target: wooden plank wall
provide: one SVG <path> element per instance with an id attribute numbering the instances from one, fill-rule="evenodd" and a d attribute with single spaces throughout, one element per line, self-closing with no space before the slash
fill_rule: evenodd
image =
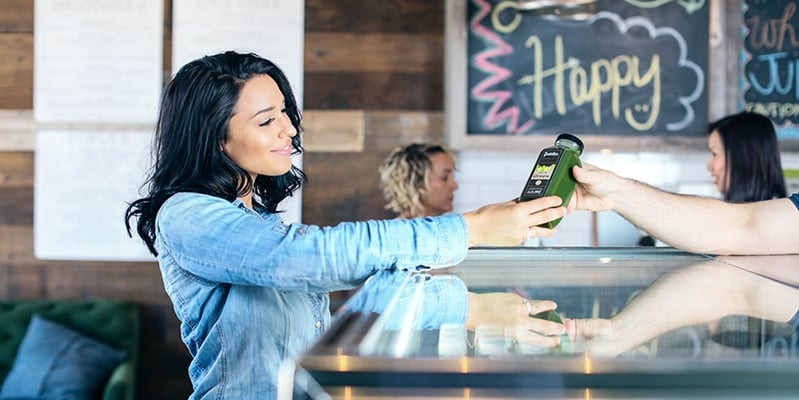
<path id="1" fill-rule="evenodd" d="M 304 168 L 311 180 L 304 193 L 303 213 L 306 223 L 333 224 L 344 221 L 391 217 L 383 208 L 376 169 L 380 160 L 395 146 L 418 140 L 443 140 L 443 64 L 444 0 L 306 0 L 304 96 L 308 143 L 314 143 L 304 155 Z M 139 375 L 139 397 L 143 399 L 163 399 L 186 398 L 190 390 L 187 373 L 189 358 L 179 335 L 179 326 L 166 295 L 155 263 L 44 261 L 33 256 L 33 217 L 34 151 L 0 151 L 0 299 L 69 298 L 102 298 L 125 299 L 138 303 L 142 316 L 142 351 Z M 3 0 L 0 6 L 0 110 L 31 110 L 33 102 L 33 0 Z M 171 0 L 165 0 L 165 78 L 170 75 L 171 33 Z M 360 126 L 362 135 L 336 135 L 330 131 L 339 126 Z M 342 146 L 340 140 L 359 141 Z M 331 115 L 337 123 L 330 127 Z"/>
<path id="2" fill-rule="evenodd" d="M 363 110 L 364 142 L 362 152 L 339 152 L 309 151 L 304 157 L 304 170 L 308 174 L 310 183 L 303 195 L 303 216 L 307 222 L 324 224 L 393 216 L 383 209 L 384 202 L 378 187 L 377 164 L 395 146 L 418 140 L 443 140 L 443 108 L 444 0 L 431 1 L 419 0 L 388 1 L 380 0 L 306 0 L 304 100 L 307 115 L 312 118 L 314 110 Z M 306 132 L 306 136 L 325 136 L 323 129 Z"/>

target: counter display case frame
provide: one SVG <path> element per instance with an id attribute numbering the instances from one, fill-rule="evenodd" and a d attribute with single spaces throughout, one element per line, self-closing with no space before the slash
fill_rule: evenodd
<path id="1" fill-rule="evenodd" d="M 729 398 L 734 399 L 795 398 L 799 392 L 799 361 L 795 331 L 785 338 L 785 355 L 766 357 L 763 349 L 747 350 L 731 355 L 686 355 L 679 352 L 644 356 L 590 357 L 584 354 L 507 354 L 495 356 L 478 355 L 470 349 L 468 354 L 457 357 L 441 357 L 435 353 L 437 332 L 429 331 L 416 332 L 412 339 L 401 332 L 386 333 L 380 317 L 394 311 L 388 309 L 383 314 L 348 311 L 337 315 L 331 328 L 312 349 L 289 367 L 287 375 L 293 379 L 293 394 L 287 398 L 442 398 L 553 398 L 576 399 L 625 398 L 692 399 Z M 646 288 L 663 275 L 695 263 L 710 263 L 735 268 L 734 258 L 722 260 L 706 255 L 688 253 L 670 248 L 477 248 L 471 250 L 464 261 L 446 272 L 460 277 L 473 292 L 524 287 L 548 287 L 563 295 L 569 286 L 593 290 L 627 288 Z M 405 283 L 411 287 L 424 284 L 428 274 L 412 274 Z M 400 350 L 389 349 L 403 336 L 405 343 Z M 406 312 L 416 306 L 405 304 L 394 306 Z M 795 256 L 795 265 L 799 268 L 799 256 Z M 618 309 L 599 313 L 616 313 Z M 363 347 L 370 340 L 374 345 Z"/>

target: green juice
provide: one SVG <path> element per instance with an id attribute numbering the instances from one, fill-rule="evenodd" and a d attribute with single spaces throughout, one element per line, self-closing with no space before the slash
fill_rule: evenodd
<path id="1" fill-rule="evenodd" d="M 576 182 L 572 175 L 571 170 L 574 165 L 582 166 L 580 159 L 584 146 L 581 140 L 575 136 L 564 132 L 558 136 L 553 146 L 543 149 L 539 155 L 532 171 L 518 201 L 526 201 L 547 196 L 555 195 L 561 198 L 563 206 L 567 206 L 575 190 Z M 539 225 L 550 229 L 557 226 L 562 219 L 561 218 Z"/>
<path id="2" fill-rule="evenodd" d="M 574 353 L 574 346 L 567 333 L 560 336 L 561 341 L 559 345 L 554 348 L 550 349 L 550 354 L 569 354 Z M 553 310 L 543 312 L 536 314 L 530 316 L 532 317 L 552 321 L 558 323 L 563 324 L 564 322 L 560 314 Z"/>

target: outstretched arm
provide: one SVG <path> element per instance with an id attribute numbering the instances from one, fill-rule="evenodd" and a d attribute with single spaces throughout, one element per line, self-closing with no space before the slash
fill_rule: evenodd
<path id="1" fill-rule="evenodd" d="M 598 211 L 611 210 L 615 211 L 638 227 L 671 246 L 694 252 L 717 254 L 799 254 L 799 211 L 788 198 L 742 204 L 733 204 L 714 199 L 666 192 L 634 180 L 620 177 L 609 171 L 585 163 L 584 168 L 574 167 L 573 173 L 579 184 L 570 209 L 577 209 Z"/>
<path id="2" fill-rule="evenodd" d="M 745 315 L 780 322 L 788 322 L 799 308 L 799 289 L 739 268 L 713 261 L 682 267 L 663 276 L 636 297 L 617 314 L 609 320 L 573 320 L 566 324 L 571 336 L 579 340 L 587 338 L 586 351 L 593 355 L 606 356 L 615 356 L 650 340 L 662 334 L 678 328 L 713 321 L 728 315 Z M 796 276 L 795 268 L 782 269 L 788 275 Z"/>

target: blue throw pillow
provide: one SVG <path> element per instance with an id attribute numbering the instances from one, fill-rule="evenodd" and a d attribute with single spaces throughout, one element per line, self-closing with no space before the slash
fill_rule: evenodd
<path id="1" fill-rule="evenodd" d="M 24 398 L 40 399 L 79 400 L 98 398 L 106 382 L 114 368 L 127 358 L 127 351 L 116 349 L 55 323 L 34 315 L 22 341 L 11 369 L 0 390 L 0 400 Z"/>

